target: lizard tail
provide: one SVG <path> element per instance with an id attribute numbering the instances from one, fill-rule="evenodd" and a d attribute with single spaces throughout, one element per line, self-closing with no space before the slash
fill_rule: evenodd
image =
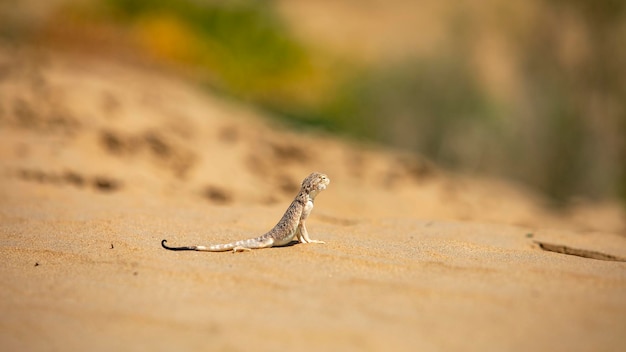
<path id="1" fill-rule="evenodd" d="M 168 250 L 178 251 L 189 250 L 196 250 L 196 246 L 192 246 L 174 247 L 170 247 L 165 244 L 168 241 L 165 239 L 164 238 L 161 242 L 162 247 Z"/>

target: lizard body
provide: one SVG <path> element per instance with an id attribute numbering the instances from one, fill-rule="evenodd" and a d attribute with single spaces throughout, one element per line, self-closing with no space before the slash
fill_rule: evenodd
<path id="1" fill-rule="evenodd" d="M 295 238 L 302 243 L 324 243 L 323 241 L 313 240 L 309 237 L 305 224 L 306 220 L 310 214 L 314 206 L 314 200 L 318 193 L 325 190 L 330 182 L 329 178 L 324 174 L 314 172 L 304 179 L 299 192 L 288 208 L 279 222 L 268 232 L 258 237 L 224 244 L 217 244 L 206 246 L 194 246 L 170 247 L 165 244 L 167 240 L 162 240 L 161 244 L 163 248 L 170 250 L 188 250 L 218 252 L 232 250 L 233 252 L 246 251 L 254 249 L 267 248 L 275 246 L 283 246 L 289 243 Z"/>

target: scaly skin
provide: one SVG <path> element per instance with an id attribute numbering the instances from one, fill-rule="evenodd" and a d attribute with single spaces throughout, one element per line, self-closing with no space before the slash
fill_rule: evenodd
<path id="1" fill-rule="evenodd" d="M 170 250 L 189 250 L 214 252 L 231 251 L 235 252 L 248 251 L 254 249 L 267 248 L 275 246 L 283 246 L 291 242 L 295 238 L 302 243 L 324 243 L 323 241 L 313 240 L 309 237 L 305 224 L 306 220 L 310 214 L 314 206 L 314 200 L 318 193 L 325 190 L 330 182 L 329 178 L 325 174 L 314 172 L 304 179 L 299 192 L 279 222 L 270 231 L 259 237 L 250 239 L 237 241 L 225 244 L 218 244 L 206 246 L 197 246 L 167 247 L 165 238 L 161 243 L 164 248 Z"/>

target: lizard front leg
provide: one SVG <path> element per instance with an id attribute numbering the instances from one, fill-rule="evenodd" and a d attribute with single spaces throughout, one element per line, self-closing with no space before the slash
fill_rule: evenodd
<path id="1" fill-rule="evenodd" d="M 309 237 L 308 232 L 305 225 L 305 221 L 303 220 L 302 220 L 299 225 L 297 229 L 297 240 L 302 243 L 318 243 L 323 244 L 326 242 L 318 240 L 314 240 Z"/>

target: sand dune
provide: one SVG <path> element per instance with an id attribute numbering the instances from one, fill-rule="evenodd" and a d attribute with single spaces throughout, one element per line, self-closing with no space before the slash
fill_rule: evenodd
<path id="1" fill-rule="evenodd" d="M 319 133 L 297 133 L 273 124 L 259 111 L 213 95 L 166 73 L 128 65 L 35 50 L 3 48 L 0 52 L 0 219 L 1 287 L 0 350 L 263 350 L 340 348 L 344 350 L 531 350 L 619 350 L 626 341 L 626 262 L 626 219 L 619 205 L 583 203 L 558 213 L 545 207 L 539 195 L 505 181 L 451 174 L 419 158 L 375 146 L 359 145 Z M 301 179 L 313 170 L 327 173 L 333 182 L 319 197 L 308 224 L 312 237 L 326 241 L 326 245 L 297 245 L 238 254 L 224 253 L 168 252 L 159 247 L 163 237 L 177 245 L 225 242 L 259 235 L 275 224 L 295 194 Z M 542 250 L 537 242 L 552 245 L 555 252 Z M 556 252 L 565 248 L 587 257 Z"/>

